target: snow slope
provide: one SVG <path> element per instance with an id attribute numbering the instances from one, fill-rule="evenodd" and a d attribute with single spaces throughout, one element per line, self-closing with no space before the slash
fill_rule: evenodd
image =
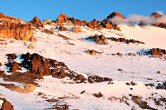
<path id="1" fill-rule="evenodd" d="M 19 41 L 11 39 L 6 39 L 0 42 L 6 42 L 8 45 L 0 45 L 0 55 L 1 57 L 0 62 L 3 64 L 0 69 L 2 70 L 6 70 L 6 74 L 8 74 L 7 69 L 4 64 L 7 60 L 5 55 L 9 53 L 14 53 L 18 54 L 30 52 L 31 53 L 37 53 L 47 58 L 56 59 L 57 61 L 61 61 L 65 63 L 71 70 L 85 75 L 88 74 L 96 75 L 108 77 L 113 79 L 113 82 L 94 83 L 94 84 L 85 83 L 77 84 L 70 80 L 66 79 L 58 79 L 48 76 L 41 80 L 36 81 L 40 86 L 33 93 L 27 94 L 22 94 L 11 91 L 5 88 L 0 86 L 1 93 L 13 103 L 16 110 L 39 110 L 49 108 L 53 105 L 59 104 L 61 105 L 65 104 L 69 105 L 69 109 L 92 110 L 130 110 L 135 108 L 137 110 L 141 110 L 141 108 L 131 100 L 130 94 L 143 97 L 141 98 L 146 101 L 150 107 L 162 110 L 166 109 L 166 105 L 155 105 L 155 102 L 151 99 L 146 99 L 149 97 L 157 98 L 162 97 L 166 97 L 166 90 L 158 90 L 153 87 L 148 87 L 144 85 L 150 83 L 156 83 L 161 82 L 166 80 L 166 60 L 163 58 L 155 58 L 148 56 L 128 56 L 127 53 L 133 53 L 135 54 L 143 49 L 149 49 L 153 47 L 166 49 L 166 29 L 159 28 L 151 26 L 142 27 L 136 26 L 133 27 L 125 25 L 121 25 L 120 27 L 122 31 L 110 30 L 105 29 L 99 30 L 93 30 L 86 27 L 80 27 L 84 31 L 81 33 L 75 33 L 68 31 L 59 31 L 54 29 L 54 26 L 49 26 L 45 25 L 45 29 L 53 30 L 54 34 L 52 35 L 45 33 L 41 31 L 43 29 L 35 29 L 35 35 L 33 35 L 37 38 L 37 42 L 29 42 Z M 145 42 L 145 44 L 127 44 L 118 42 L 108 41 L 108 45 L 99 45 L 92 41 L 84 40 L 89 36 L 95 34 L 104 34 L 107 38 L 112 37 L 117 37 L 115 38 L 123 37 L 128 39 L 132 39 L 139 40 Z M 59 101 L 51 103 L 46 101 L 46 99 L 38 95 L 37 96 L 38 92 L 42 92 L 46 94 L 47 99 L 55 98 Z M 88 49 L 93 49 L 102 53 L 94 56 L 84 53 Z M 101 92 L 103 96 L 97 99 L 93 94 Z M 133 81 L 137 84 L 134 86 L 125 84 Z M 32 44 L 36 49 L 29 49 L 28 45 Z M 119 52 L 123 55 L 122 56 L 112 55 Z M 67 37 L 68 39 L 62 37 L 58 34 L 60 34 Z M 6 83 L 8 82 L 1 81 L 1 83 Z M 65 26 L 70 28 L 73 26 Z M 156 96 L 152 96 L 153 93 Z M 160 74 L 157 72 L 160 71 Z M 84 93 L 80 93 L 84 91 Z M 129 103 L 129 105 L 125 103 Z"/>

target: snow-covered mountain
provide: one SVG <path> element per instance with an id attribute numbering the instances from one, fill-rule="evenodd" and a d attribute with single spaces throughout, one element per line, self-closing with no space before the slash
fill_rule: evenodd
<path id="1" fill-rule="evenodd" d="M 36 17 L 29 22 L 27 22 L 17 18 L 6 16 L 4 14 L 0 14 L 0 98 L 0 104 L 2 109 L 15 110 L 140 110 L 144 109 L 153 110 L 166 110 L 166 42 L 166 29 L 158 27 L 154 25 L 128 25 L 124 23 L 116 25 L 111 23 L 110 21 L 98 21 L 94 19 L 93 21 L 89 22 L 68 17 L 67 15 L 62 14 L 55 20 L 45 20 L 42 22 Z M 6 105 L 5 101 L 8 101 Z"/>

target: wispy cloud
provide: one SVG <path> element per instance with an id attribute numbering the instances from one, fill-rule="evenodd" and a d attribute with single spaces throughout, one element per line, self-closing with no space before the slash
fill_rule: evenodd
<path id="1" fill-rule="evenodd" d="M 152 16 L 148 16 L 136 15 L 138 14 L 131 15 L 125 19 L 117 17 L 115 17 L 111 19 L 108 19 L 114 24 L 120 24 L 124 23 L 131 24 L 138 24 L 142 23 L 146 25 L 149 25 L 159 23 L 166 23 L 166 15 L 163 15 L 163 13 L 161 12 L 156 12 L 158 13 L 164 16 L 158 18 L 156 18 Z"/>

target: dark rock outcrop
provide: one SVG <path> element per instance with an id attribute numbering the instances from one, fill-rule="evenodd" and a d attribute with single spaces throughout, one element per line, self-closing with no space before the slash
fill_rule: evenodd
<path id="1" fill-rule="evenodd" d="M 132 96 L 132 101 L 136 104 L 141 108 L 144 109 L 156 110 L 158 109 L 151 108 L 146 101 L 143 101 L 141 97 L 136 96 Z"/>
<path id="2" fill-rule="evenodd" d="M 111 38 L 106 38 L 112 41 L 119 42 L 123 42 L 127 44 L 131 43 L 136 44 L 134 43 L 141 44 L 145 44 L 145 43 L 137 40 L 131 39 L 120 38 L 110 37 Z"/>
<path id="3" fill-rule="evenodd" d="M 26 54 L 22 54 L 21 56 L 22 62 L 17 64 L 21 65 L 19 66 L 28 70 L 24 73 L 23 74 L 19 73 L 16 72 L 9 76 L 5 76 L 4 79 L 5 80 L 12 81 L 12 80 L 17 82 L 21 82 L 22 79 L 28 82 L 32 79 L 32 82 L 29 83 L 33 83 L 34 79 L 39 79 L 43 78 L 43 76 L 51 75 L 56 78 L 63 78 L 67 77 L 74 81 L 74 82 L 78 83 L 87 82 L 92 83 L 99 82 L 112 81 L 112 79 L 110 78 L 102 77 L 94 75 L 87 75 L 88 77 L 87 79 L 82 75 L 70 70 L 63 62 L 59 62 L 55 60 L 51 59 L 45 58 L 35 53 L 33 54 L 28 53 Z M 8 63 L 5 65 L 10 68 L 12 67 L 13 63 L 15 63 L 15 55 L 13 54 L 9 54 L 7 55 L 8 59 Z M 14 67 L 14 71 L 11 71 L 11 69 L 9 70 L 12 72 L 17 71 L 16 67 L 15 69 Z M 26 80 L 26 76 L 28 76 L 28 74 L 30 79 L 27 78 L 27 80 Z M 15 77 L 16 76 L 18 77 Z"/>
<path id="4" fill-rule="evenodd" d="M 149 55 L 153 57 L 161 58 L 165 56 L 166 56 L 166 50 L 165 49 L 155 48 L 151 48 L 153 49 L 143 50 L 139 51 L 141 52 L 137 52 L 138 54 L 143 55 Z"/>
<path id="5" fill-rule="evenodd" d="M 157 84 L 156 89 L 165 89 L 166 91 L 166 80 L 165 82 Z"/>
<path id="6" fill-rule="evenodd" d="M 88 38 L 85 39 L 88 40 L 92 40 L 96 42 L 96 44 L 105 45 L 107 44 L 107 38 L 103 35 L 97 35 L 96 33 L 96 35 L 88 37 Z"/>
<path id="7" fill-rule="evenodd" d="M 162 57 L 165 53 L 166 55 L 166 50 L 157 48 L 153 48 L 150 50 L 150 54 L 154 57 Z"/>

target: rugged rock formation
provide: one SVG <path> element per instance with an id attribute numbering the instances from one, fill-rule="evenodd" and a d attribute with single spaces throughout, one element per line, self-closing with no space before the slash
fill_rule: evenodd
<path id="1" fill-rule="evenodd" d="M 112 79 L 110 78 L 101 77 L 93 75 L 94 76 L 90 75 L 89 74 L 87 79 L 82 75 L 70 70 L 63 62 L 59 62 L 55 60 L 49 59 L 47 59 L 37 54 L 32 54 L 28 53 L 26 54 L 22 54 L 21 56 L 22 62 L 20 63 L 19 64 L 21 68 L 23 68 L 27 69 L 27 72 L 23 74 L 18 73 L 14 73 L 11 75 L 4 76 L 4 80 L 11 81 L 22 82 L 23 78 L 24 80 L 24 81 L 28 82 L 31 84 L 33 84 L 33 80 L 36 78 L 40 78 L 39 79 L 43 78 L 43 76 L 51 75 L 56 78 L 62 78 L 69 77 L 69 78 L 77 83 L 80 83 L 88 81 L 89 83 L 100 82 L 108 81 L 112 81 Z M 5 65 L 10 68 L 11 68 L 11 67 L 15 61 L 13 61 L 17 58 L 15 54 L 9 54 L 7 55 L 8 61 L 9 62 Z M 11 69 L 10 70 L 10 72 L 13 72 Z M 26 76 L 29 75 L 29 77 Z M 13 70 L 16 71 L 18 70 Z M 18 77 L 15 77 L 16 76 Z M 28 79 L 29 78 L 31 79 Z"/>
<path id="2" fill-rule="evenodd" d="M 55 20 L 56 24 L 60 26 L 61 25 L 66 22 L 68 22 L 69 17 L 68 16 L 64 14 L 60 14 L 56 20 L 56 22 Z"/>
<path id="3" fill-rule="evenodd" d="M 43 27 L 43 25 L 41 21 L 38 17 L 34 17 L 29 23 L 37 28 L 42 27 Z"/>
<path id="4" fill-rule="evenodd" d="M 8 101 L 5 99 L 0 98 L 0 101 L 2 101 L 2 106 L 1 104 L 0 110 L 14 110 L 14 108 L 12 104 Z"/>
<path id="5" fill-rule="evenodd" d="M 166 55 L 166 50 L 157 48 L 153 48 L 150 50 L 150 54 L 154 57 L 163 57 L 161 56 Z"/>
<path id="6" fill-rule="evenodd" d="M 92 40 L 96 42 L 96 44 L 105 45 L 107 44 L 107 38 L 103 35 L 97 35 L 96 33 L 96 35 L 88 37 L 88 38 L 85 39 L 88 40 Z"/>
<path id="7" fill-rule="evenodd" d="M 2 21 L 1 20 L 2 25 L 0 25 L 0 38 L 11 38 L 19 40 L 30 41 L 32 40 L 33 36 L 33 31 L 30 24 L 24 24 L 16 22 Z"/>
<path id="8" fill-rule="evenodd" d="M 84 20 L 80 20 L 73 18 L 68 17 L 67 15 L 62 14 L 60 15 L 59 15 L 55 22 L 56 24 L 60 26 L 64 23 L 71 23 L 75 26 L 86 26 L 92 29 L 96 29 L 99 30 L 103 28 L 111 29 L 120 30 L 120 28 L 116 25 L 111 24 L 113 23 L 109 23 L 106 21 L 100 21 L 102 22 L 95 20 L 97 19 L 95 19 L 90 22 L 88 22 Z"/>
<path id="9" fill-rule="evenodd" d="M 138 52 L 138 54 L 143 55 L 152 55 L 150 56 L 160 58 L 166 56 L 166 50 L 165 49 L 155 48 L 151 48 L 153 49 L 145 50 Z"/>
<path id="10" fill-rule="evenodd" d="M 92 40 L 96 42 L 96 44 L 104 45 L 107 44 L 107 40 L 109 40 L 117 42 L 123 42 L 127 44 L 131 43 L 135 44 L 135 43 L 139 44 L 143 44 L 145 43 L 137 40 L 131 39 L 119 38 L 111 37 L 107 38 L 103 35 L 93 35 L 95 36 L 91 36 L 85 39 L 88 40 Z"/>
<path id="11" fill-rule="evenodd" d="M 89 28 L 93 29 L 97 29 L 98 30 L 102 29 L 102 27 L 99 22 L 100 21 L 98 21 L 95 19 L 90 22 L 86 24 Z"/>
<path id="12" fill-rule="evenodd" d="M 59 28 L 60 31 L 67 31 L 67 30 L 64 26 L 60 25 Z"/>
<path id="13" fill-rule="evenodd" d="M 75 26 L 85 26 L 88 22 L 84 20 L 82 20 L 84 21 L 73 18 L 69 18 L 69 19 L 74 25 Z"/>

